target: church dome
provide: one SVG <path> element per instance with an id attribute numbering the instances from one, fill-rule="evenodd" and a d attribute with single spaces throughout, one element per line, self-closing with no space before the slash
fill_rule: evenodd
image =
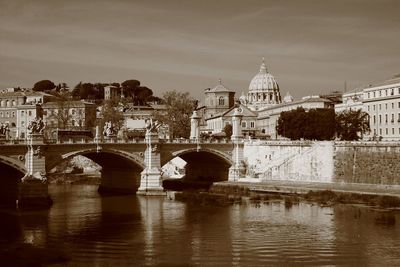
<path id="1" fill-rule="evenodd" d="M 249 92 L 256 91 L 264 91 L 275 90 L 279 90 L 279 86 L 275 79 L 273 75 L 268 72 L 266 65 L 263 58 L 263 61 L 260 67 L 260 71 L 259 72 L 251 81 L 249 87 Z"/>

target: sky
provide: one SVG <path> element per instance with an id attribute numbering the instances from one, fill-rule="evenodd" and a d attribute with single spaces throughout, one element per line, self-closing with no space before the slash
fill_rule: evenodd
<path id="1" fill-rule="evenodd" d="M 283 96 L 288 92 L 297 99 L 306 95 L 326 93 L 335 90 L 343 90 L 346 83 L 347 90 L 373 82 L 386 79 L 400 73 L 400 1 L 394 0 L 340 0 L 330 1 L 308 0 L 283 1 L 229 0 L 174 1 L 82 0 L 0 0 L 0 88 L 13 87 L 31 87 L 39 80 L 48 79 L 56 83 L 66 82 L 72 88 L 79 82 L 122 82 L 129 79 L 137 79 L 159 96 L 168 90 L 188 91 L 194 97 L 201 100 L 205 88 L 217 86 L 219 78 L 225 86 L 238 94 L 247 93 L 250 81 L 258 72 L 263 57 L 270 73 L 276 78 Z"/>

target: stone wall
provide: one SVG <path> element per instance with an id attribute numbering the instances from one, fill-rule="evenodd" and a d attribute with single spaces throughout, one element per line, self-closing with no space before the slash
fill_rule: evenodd
<path id="1" fill-rule="evenodd" d="M 283 180 L 331 182 L 333 174 L 333 142 L 306 142 L 284 141 L 264 141 L 262 142 L 246 142 L 244 150 L 244 156 L 247 167 L 247 178 L 254 177 L 260 180 Z"/>
<path id="2" fill-rule="evenodd" d="M 400 185 L 400 143 L 388 143 L 382 142 L 378 143 L 352 142 L 310 142 L 288 141 L 250 141 L 245 143 L 244 152 L 244 159 L 247 166 L 247 171 L 245 180 L 252 181 L 279 180 L 321 182 L 363 183 L 372 184 Z"/>
<path id="3" fill-rule="evenodd" d="M 400 143 L 388 143 L 384 142 L 376 143 L 363 143 L 359 142 L 349 143 L 336 142 L 335 147 L 334 174 L 334 181 L 338 182 L 355 183 L 381 184 L 392 185 L 400 185 Z"/>

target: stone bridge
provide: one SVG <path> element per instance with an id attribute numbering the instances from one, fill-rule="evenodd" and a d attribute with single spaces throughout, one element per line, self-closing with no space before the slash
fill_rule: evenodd
<path id="1" fill-rule="evenodd" d="M 64 161 L 79 155 L 85 156 L 101 166 L 101 182 L 99 192 L 128 193 L 135 193 L 148 195 L 163 194 L 161 166 L 176 157 L 180 157 L 187 162 L 185 179 L 199 179 L 212 177 L 213 181 L 236 180 L 244 173 L 243 160 L 243 139 L 240 127 L 240 114 L 233 118 L 233 134 L 230 141 L 208 142 L 200 140 L 198 125 L 198 118 L 195 113 L 192 117 L 191 139 L 185 140 L 178 140 L 171 142 L 159 139 L 157 133 L 147 132 L 145 140 L 133 142 L 128 142 L 114 138 L 101 139 L 97 138 L 88 142 L 46 142 L 40 134 L 31 134 L 26 141 L 20 143 L 12 142 L 6 142 L 0 143 L 0 202 L 17 202 L 19 206 L 40 204 L 49 199 L 46 175 L 52 169 Z"/>

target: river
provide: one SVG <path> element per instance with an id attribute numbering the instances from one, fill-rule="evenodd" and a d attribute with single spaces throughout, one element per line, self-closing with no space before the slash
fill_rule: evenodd
<path id="1" fill-rule="evenodd" d="M 380 266 L 400 266 L 400 212 L 392 212 L 348 205 L 336 205 L 332 207 L 324 207 L 310 203 L 300 203 L 288 207 L 280 200 L 257 204 L 237 204 L 226 206 L 204 205 L 180 202 L 161 197 L 127 196 L 98 196 L 96 185 L 50 185 L 50 192 L 55 203 L 49 210 L 35 211 L 2 212 L 0 224 L 0 250 L 4 251 L 11 246 L 28 243 L 34 247 L 56 249 L 66 254 L 69 260 L 51 265 L 53 266 L 209 266 L 331 265 Z"/>

